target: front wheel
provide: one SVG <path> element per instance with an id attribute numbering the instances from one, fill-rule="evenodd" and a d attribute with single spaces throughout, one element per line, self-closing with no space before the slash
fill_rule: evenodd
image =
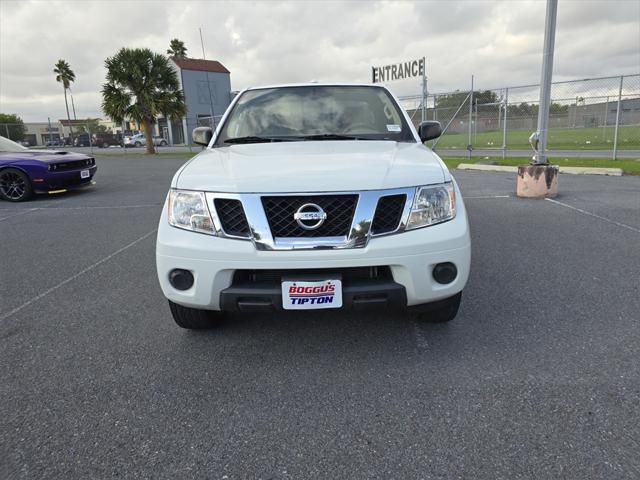
<path id="1" fill-rule="evenodd" d="M 167 142 L 163 140 L 163 141 L 160 142 L 160 146 L 167 146 Z"/>
<path id="2" fill-rule="evenodd" d="M 222 313 L 214 311 L 196 309 L 183 306 L 170 301 L 169 302 L 170 309 L 174 320 L 179 327 L 187 329 L 210 329 L 219 325 L 222 320 Z"/>
<path id="3" fill-rule="evenodd" d="M 25 201 L 32 197 L 33 193 L 33 189 L 29 179 L 25 173 L 17 169 L 8 168 L 0 171 L 0 198 L 10 201 L 15 202 Z"/>
<path id="4" fill-rule="evenodd" d="M 141 143 L 139 142 L 135 142 L 134 146 L 137 147 L 141 147 Z"/>
<path id="5" fill-rule="evenodd" d="M 454 319 L 456 316 L 461 302 L 462 292 L 461 292 L 447 299 L 422 306 L 419 311 L 410 312 L 410 316 L 413 320 L 431 323 L 441 323 L 448 322 Z"/>

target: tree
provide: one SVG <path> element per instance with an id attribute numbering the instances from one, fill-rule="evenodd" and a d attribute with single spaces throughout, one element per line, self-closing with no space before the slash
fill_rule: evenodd
<path id="1" fill-rule="evenodd" d="M 187 53 L 187 49 L 184 44 L 184 42 L 176 38 L 175 38 L 170 41 L 170 46 L 167 52 L 168 55 L 179 58 L 185 58 Z"/>
<path id="2" fill-rule="evenodd" d="M 145 132 L 147 154 L 155 153 L 152 137 L 153 126 L 159 113 L 166 117 L 183 117 L 186 113 L 186 106 L 176 71 L 170 66 L 168 58 L 163 55 L 155 53 L 148 49 L 136 49 L 122 48 L 115 56 L 106 59 L 105 64 L 107 70 L 106 81 L 102 88 L 102 109 L 115 123 L 122 123 L 126 118 L 141 123 Z"/>
<path id="3" fill-rule="evenodd" d="M 22 119 L 18 116 L 14 114 L 6 114 L 0 113 L 0 135 L 14 141 L 22 141 L 26 132 L 26 127 Z"/>
<path id="4" fill-rule="evenodd" d="M 56 75 L 56 82 L 62 83 L 63 87 L 67 117 L 69 121 L 70 135 L 73 140 L 73 131 L 70 118 L 68 102 L 67 97 L 67 91 L 70 87 L 71 83 L 75 81 L 75 73 L 71 69 L 69 64 L 63 59 L 59 59 L 55 65 L 53 71 Z"/>

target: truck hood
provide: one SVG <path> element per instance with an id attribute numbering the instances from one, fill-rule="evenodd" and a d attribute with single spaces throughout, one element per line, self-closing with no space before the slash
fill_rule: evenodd
<path id="1" fill-rule="evenodd" d="M 304 141 L 300 142 L 265 143 L 230 146 L 205 150 L 182 167 L 174 177 L 173 188 L 236 193 L 271 193 L 368 190 L 395 188 L 438 183 L 449 180 L 449 174 L 438 156 L 419 143 L 400 143 L 389 141 Z"/>

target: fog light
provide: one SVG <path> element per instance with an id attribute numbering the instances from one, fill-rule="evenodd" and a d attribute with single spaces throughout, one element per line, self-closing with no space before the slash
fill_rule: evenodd
<path id="1" fill-rule="evenodd" d="M 448 284 L 454 281 L 457 276 L 457 268 L 453 263 L 449 262 L 440 263 L 435 266 L 432 273 L 433 277 L 438 283 L 443 284 Z"/>
<path id="2" fill-rule="evenodd" d="M 194 280 L 193 274 L 190 271 L 181 269 L 173 269 L 169 274 L 169 281 L 172 286 L 178 290 L 187 290 L 193 286 Z"/>

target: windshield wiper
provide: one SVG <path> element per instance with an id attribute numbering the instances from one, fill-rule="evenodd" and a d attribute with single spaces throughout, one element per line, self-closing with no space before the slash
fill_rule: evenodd
<path id="1" fill-rule="evenodd" d="M 260 143 L 279 142 L 290 141 L 289 139 L 276 137 L 247 136 L 243 136 L 245 137 L 240 137 L 230 138 L 224 141 L 224 143 L 236 144 L 255 143 Z"/>
<path id="2" fill-rule="evenodd" d="M 297 137 L 306 140 L 365 140 L 365 138 L 349 135 L 336 134 L 330 133 L 324 134 L 318 134 L 308 135 Z"/>

